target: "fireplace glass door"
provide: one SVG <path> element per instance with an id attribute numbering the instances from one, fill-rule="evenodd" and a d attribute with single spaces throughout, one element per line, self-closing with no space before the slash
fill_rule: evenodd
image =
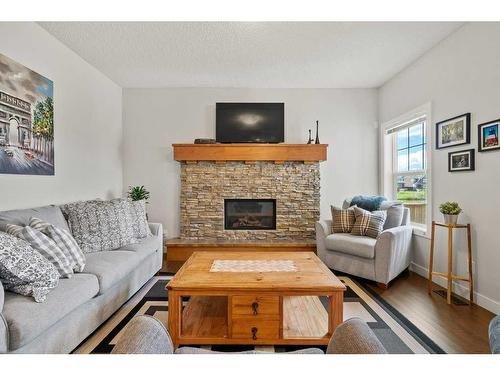
<path id="1" fill-rule="evenodd" d="M 224 228 L 227 230 L 272 230 L 276 229 L 276 199 L 224 199 Z"/>

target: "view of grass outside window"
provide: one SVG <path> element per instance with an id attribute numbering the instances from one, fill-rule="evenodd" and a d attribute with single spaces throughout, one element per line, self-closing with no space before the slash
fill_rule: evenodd
<path id="1" fill-rule="evenodd" d="M 404 129 L 395 132 L 395 148 L 394 152 L 396 158 L 394 176 L 396 199 L 403 202 L 410 209 L 411 217 L 411 222 L 415 225 L 425 228 L 426 224 L 427 186 L 426 168 L 425 147 L 426 143 L 425 124 L 425 120 L 421 122 Z"/>

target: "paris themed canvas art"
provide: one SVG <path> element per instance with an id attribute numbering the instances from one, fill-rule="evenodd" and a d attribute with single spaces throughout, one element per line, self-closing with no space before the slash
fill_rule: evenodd
<path id="1" fill-rule="evenodd" d="M 0 174 L 43 175 L 54 175 L 54 122 L 53 81 L 35 72 L 21 64 L 0 53 Z"/>

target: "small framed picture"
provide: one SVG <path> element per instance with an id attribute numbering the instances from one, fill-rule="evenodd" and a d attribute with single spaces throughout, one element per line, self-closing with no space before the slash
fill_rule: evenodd
<path id="1" fill-rule="evenodd" d="M 470 124 L 471 114 L 467 113 L 447 120 L 436 123 L 436 149 L 440 149 L 470 143 Z"/>
<path id="2" fill-rule="evenodd" d="M 478 125 L 478 150 L 479 152 L 496 150 L 500 149 L 499 136 L 499 131 L 500 119 L 481 124 Z"/>
<path id="3" fill-rule="evenodd" d="M 471 171 L 475 170 L 475 150 L 473 149 L 451 152 L 448 155 L 448 172 L 465 171 Z"/>

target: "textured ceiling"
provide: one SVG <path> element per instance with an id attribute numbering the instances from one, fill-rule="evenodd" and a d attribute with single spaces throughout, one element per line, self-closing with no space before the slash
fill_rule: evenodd
<path id="1" fill-rule="evenodd" d="M 461 23 L 399 22 L 356 22 L 352 23 L 334 22 L 174 22 L 147 23 L 141 22 L 42 22 L 39 24 L 87 61 L 123 87 L 192 87 L 361 88 L 378 87 L 462 25 Z"/>

